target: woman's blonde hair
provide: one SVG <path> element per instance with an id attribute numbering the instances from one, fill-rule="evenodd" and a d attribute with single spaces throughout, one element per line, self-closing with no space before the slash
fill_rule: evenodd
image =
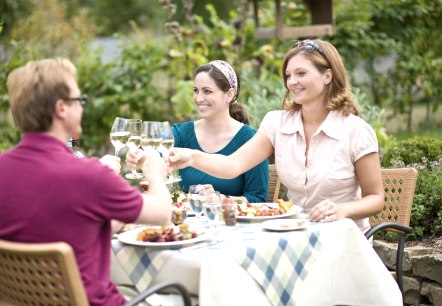
<path id="1" fill-rule="evenodd" d="M 45 59 L 38 61 L 30 61 L 25 65 L 14 70 L 8 75 L 7 84 L 9 97 L 9 101 L 14 118 L 17 125 L 22 132 L 33 132 L 48 131 L 53 121 L 54 105 L 57 100 L 69 98 L 70 90 L 68 84 L 69 78 L 76 78 L 76 68 L 68 59 Z"/>
<path id="2" fill-rule="evenodd" d="M 315 40 L 306 40 L 298 42 L 292 49 L 288 51 L 284 58 L 282 69 L 282 73 L 286 92 L 283 99 L 283 108 L 289 110 L 298 110 L 302 107 L 293 100 L 290 100 L 290 91 L 287 87 L 287 79 L 286 70 L 289 60 L 298 54 L 302 54 L 307 59 L 312 62 L 319 72 L 324 73 L 327 69 L 331 69 L 332 73 L 332 81 L 325 87 L 326 95 L 326 108 L 329 110 L 339 110 L 346 116 L 350 114 L 359 115 L 359 108 L 352 92 L 351 85 L 348 79 L 347 72 L 341 57 L 335 47 L 328 42 L 317 39 Z"/>

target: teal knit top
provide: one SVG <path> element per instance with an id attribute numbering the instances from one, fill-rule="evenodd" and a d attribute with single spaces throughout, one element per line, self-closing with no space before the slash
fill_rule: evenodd
<path id="1" fill-rule="evenodd" d="M 245 196 L 249 202 L 253 203 L 260 202 L 266 202 L 267 199 L 269 174 L 268 169 L 268 161 L 264 161 L 250 170 L 233 179 L 221 179 L 207 174 L 191 167 L 184 168 L 179 171 L 181 178 L 180 186 L 187 194 L 189 186 L 197 184 L 209 184 L 213 185 L 214 189 L 225 195 L 234 196 Z M 174 146 L 199 150 L 204 151 L 200 146 L 196 137 L 194 126 L 194 121 L 174 124 L 172 128 L 175 140 Z M 228 144 L 215 154 L 230 155 L 233 153 L 251 138 L 256 132 L 253 128 L 244 124 L 243 126 Z"/>

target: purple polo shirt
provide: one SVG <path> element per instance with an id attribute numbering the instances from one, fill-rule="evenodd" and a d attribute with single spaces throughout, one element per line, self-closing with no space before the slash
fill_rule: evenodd
<path id="1" fill-rule="evenodd" d="M 110 219 L 116 219 L 126 223 L 131 223 L 139 216 L 143 203 L 141 194 L 137 189 L 132 187 L 121 177 L 94 158 L 76 159 L 64 143 L 45 133 L 27 133 L 16 147 L 0 155 L 0 239 L 23 242 L 48 242 L 65 241 L 73 247 L 82 277 L 91 305 L 122 305 L 125 301 L 110 280 L 110 254 L 111 232 Z"/>

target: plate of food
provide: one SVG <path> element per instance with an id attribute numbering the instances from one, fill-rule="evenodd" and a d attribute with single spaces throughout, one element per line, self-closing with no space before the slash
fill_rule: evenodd
<path id="1" fill-rule="evenodd" d="M 302 219 L 276 219 L 274 220 L 268 220 L 263 222 L 262 225 L 263 229 L 265 229 L 271 231 L 290 231 L 303 229 L 307 227 L 310 223 L 308 220 Z"/>
<path id="2" fill-rule="evenodd" d="M 256 221 L 261 221 L 273 219 L 277 219 L 289 217 L 299 213 L 302 210 L 301 207 L 293 205 L 290 201 L 278 200 L 278 203 L 249 203 L 247 202 L 237 203 L 237 210 L 238 208 L 237 219 L 239 221 L 245 221 L 249 222 Z"/>
<path id="3" fill-rule="evenodd" d="M 125 232 L 118 235 L 118 240 L 123 243 L 138 246 L 162 248 L 178 248 L 194 244 L 206 240 L 207 236 L 203 231 L 194 229 L 184 222 L 178 226 L 171 225 L 162 227 L 160 226 L 141 226 Z"/>

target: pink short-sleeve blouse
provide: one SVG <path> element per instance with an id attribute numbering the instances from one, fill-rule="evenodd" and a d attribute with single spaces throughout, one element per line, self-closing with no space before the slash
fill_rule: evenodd
<path id="1" fill-rule="evenodd" d="M 378 144 L 375 132 L 370 125 L 361 118 L 353 115 L 345 116 L 338 111 L 330 111 L 327 117 L 312 137 L 309 148 L 308 156 L 305 155 L 306 145 L 301 112 L 285 111 L 270 111 L 263 119 L 258 131 L 268 137 L 274 146 L 276 170 L 281 181 L 288 189 L 288 197 L 294 204 L 302 207 L 306 212 L 323 200 L 328 199 L 336 203 L 340 203 L 361 199 L 361 191 L 357 179 L 354 166 L 355 161 L 369 153 L 378 152 Z M 361 230 L 365 232 L 369 227 L 368 218 L 354 220 Z"/>

